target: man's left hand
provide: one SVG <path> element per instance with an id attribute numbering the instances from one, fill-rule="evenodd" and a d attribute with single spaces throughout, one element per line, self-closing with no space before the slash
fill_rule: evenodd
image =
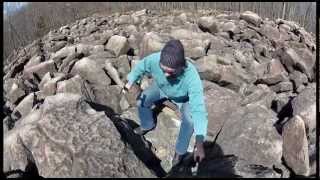
<path id="1" fill-rule="evenodd" d="M 199 157 L 199 162 L 201 162 L 205 157 L 204 149 L 203 144 L 202 142 L 198 142 L 198 144 L 197 142 L 194 150 L 194 161 L 197 161 L 197 157 Z"/>

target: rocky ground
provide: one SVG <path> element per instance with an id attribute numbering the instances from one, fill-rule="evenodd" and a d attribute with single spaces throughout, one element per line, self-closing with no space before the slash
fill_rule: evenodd
<path id="1" fill-rule="evenodd" d="M 287 177 L 314 176 L 316 171 L 316 121 L 315 38 L 294 22 L 278 19 L 274 21 L 262 18 L 252 12 L 218 14 L 212 11 L 200 11 L 196 13 L 178 11 L 168 13 L 146 10 L 114 14 L 109 16 L 95 15 L 51 31 L 47 35 L 14 53 L 7 60 L 8 64 L 4 67 L 4 115 L 3 123 L 4 133 L 4 172 L 7 177 L 35 176 L 48 177 L 248 177 Z M 137 108 L 133 97 L 120 91 L 128 73 L 140 59 L 153 52 L 159 51 L 167 41 L 174 38 L 180 39 L 184 45 L 186 54 L 197 68 L 203 81 L 205 93 L 205 100 L 209 116 L 208 137 L 205 144 L 206 158 L 199 165 L 197 173 L 192 172 L 192 150 L 194 138 L 190 145 L 190 153 L 177 168 L 171 169 L 171 160 L 180 124 L 179 120 L 171 110 L 165 107 L 154 109 L 158 127 L 144 137 L 133 134 L 132 129 L 138 126 Z M 140 85 L 142 89 L 146 88 L 152 80 L 146 77 Z"/>

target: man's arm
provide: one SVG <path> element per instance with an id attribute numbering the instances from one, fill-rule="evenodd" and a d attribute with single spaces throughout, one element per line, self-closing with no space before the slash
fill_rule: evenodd
<path id="1" fill-rule="evenodd" d="M 151 63 L 153 56 L 154 58 L 153 54 L 150 55 L 145 57 L 138 62 L 127 76 L 128 84 L 130 88 L 132 84 L 140 80 L 142 80 L 141 79 L 145 73 L 150 73 L 151 71 Z"/>
<path id="2" fill-rule="evenodd" d="M 203 88 L 201 80 L 197 72 L 195 72 L 193 77 L 189 82 L 189 87 L 188 91 L 189 95 L 189 99 L 191 110 L 192 117 L 194 121 L 194 129 L 196 137 L 196 142 L 203 142 L 207 134 L 207 128 L 208 124 L 207 113 L 204 98 Z"/>
<path id="3" fill-rule="evenodd" d="M 188 90 L 189 96 L 189 101 L 191 109 L 191 113 L 194 124 L 194 131 L 196 136 L 196 140 L 194 152 L 194 160 L 197 161 L 199 160 L 201 162 L 205 156 L 204 148 L 203 143 L 205 139 L 207 132 L 208 121 L 207 117 L 207 113 L 204 99 L 202 83 L 199 76 L 198 72 L 194 69 L 193 76 L 189 82 L 189 86 Z"/>

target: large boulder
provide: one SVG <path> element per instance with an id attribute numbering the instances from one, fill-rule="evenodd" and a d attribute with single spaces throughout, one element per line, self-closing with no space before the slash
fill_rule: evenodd
<path id="1" fill-rule="evenodd" d="M 130 47 L 129 46 L 127 38 L 126 38 L 122 36 L 117 35 L 113 35 L 108 41 L 105 48 L 112 51 L 117 57 L 120 55 L 125 54 L 127 53 Z"/>
<path id="2" fill-rule="evenodd" d="M 49 72 L 57 72 L 56 66 L 53 60 L 50 60 L 43 62 L 37 65 L 24 69 L 24 77 L 27 79 L 31 79 L 35 78 L 33 76 L 35 75 L 37 80 L 41 81 L 41 80 L 46 73 Z"/>
<path id="3" fill-rule="evenodd" d="M 292 105 L 292 115 L 295 116 L 299 116 L 304 122 L 306 129 L 307 135 L 312 132 L 316 129 L 316 88 L 315 83 L 312 83 L 303 90 L 297 97 L 293 99 L 291 103 Z"/>
<path id="4" fill-rule="evenodd" d="M 249 23 L 250 23 L 258 27 L 259 27 L 262 21 L 261 17 L 257 14 L 253 12 L 249 11 L 247 11 L 243 12 L 240 16 L 240 19 L 243 19 Z"/>
<path id="5" fill-rule="evenodd" d="M 222 30 L 223 32 L 227 32 L 231 33 L 232 36 L 236 34 L 240 33 L 240 29 L 234 22 L 230 21 L 225 23 L 222 25 Z"/>
<path id="6" fill-rule="evenodd" d="M 286 82 L 281 82 L 275 85 L 270 86 L 270 87 L 274 92 L 278 93 L 285 92 L 289 92 L 293 90 L 293 86 L 292 82 L 288 81 L 284 81 Z"/>
<path id="7" fill-rule="evenodd" d="M 45 82 L 43 84 L 42 88 L 40 88 L 40 90 L 42 93 L 43 97 L 44 97 L 56 94 L 57 86 L 57 82 L 63 80 L 65 76 L 63 75 L 65 74 L 57 74 L 57 76 L 52 78 Z"/>
<path id="8" fill-rule="evenodd" d="M 110 107 L 114 112 L 115 113 L 121 113 L 122 109 L 120 105 L 121 99 L 121 91 L 122 87 L 118 85 L 112 85 L 108 86 L 100 85 L 96 85 L 94 86 L 90 86 L 92 87 L 91 89 L 94 95 L 94 97 L 93 101 L 96 103 L 106 106 Z"/>
<path id="9" fill-rule="evenodd" d="M 112 64 L 117 70 L 119 74 L 119 77 L 124 81 L 128 80 L 126 78 L 127 75 L 130 71 L 130 66 L 129 61 L 130 61 L 127 55 L 123 55 L 117 58 L 110 59 L 110 60 Z"/>
<path id="10" fill-rule="evenodd" d="M 112 83 L 110 79 L 102 69 L 104 67 L 99 67 L 96 62 L 88 58 L 82 58 L 81 60 L 77 61 L 71 71 L 71 74 L 74 75 L 78 74 L 84 79 L 88 81 L 93 84 L 98 85 L 102 85 L 107 86 Z"/>
<path id="11" fill-rule="evenodd" d="M 152 145 L 155 155 L 161 160 L 161 164 L 165 171 L 169 171 L 172 166 L 171 162 L 174 154 L 176 141 L 178 137 L 181 121 L 175 115 L 171 113 L 171 111 L 164 107 L 160 113 L 157 109 L 153 109 L 156 124 L 156 128 L 152 131 L 145 135 L 145 137 Z M 133 107 L 122 113 L 121 117 L 132 120 L 138 125 L 140 125 L 140 120 L 138 116 L 138 109 L 135 107 Z M 188 150 L 190 153 L 193 149 L 194 142 L 194 138 L 192 138 Z"/>
<path id="12" fill-rule="evenodd" d="M 276 99 L 276 93 L 271 90 L 267 85 L 263 84 L 258 84 L 257 86 L 253 85 L 248 86 L 243 92 L 242 92 L 244 96 L 241 101 L 241 105 L 245 105 L 252 104 L 262 105 L 268 108 L 271 108 L 272 106 L 273 100 Z"/>
<path id="13" fill-rule="evenodd" d="M 287 75 L 288 77 L 288 74 L 285 69 L 281 63 L 278 59 L 272 59 L 272 60 L 264 65 L 264 67 L 263 72 L 259 72 L 264 75 L 258 78 L 258 82 L 261 83 L 263 83 L 269 85 L 273 85 L 278 83 L 284 81 L 288 80 Z"/>
<path id="14" fill-rule="evenodd" d="M 308 80 L 307 76 L 299 71 L 295 71 L 291 73 L 290 73 L 289 77 L 290 79 L 293 83 L 294 90 L 298 92 L 299 88 L 300 90 L 302 86 L 303 88 L 305 84 L 306 86 L 308 82 Z"/>
<path id="15" fill-rule="evenodd" d="M 67 80 L 57 82 L 56 94 L 57 93 L 67 93 L 78 94 L 85 98 L 86 100 L 90 101 L 94 101 L 94 95 L 92 91 L 92 89 L 88 83 L 88 82 L 79 75 L 78 74 L 73 77 Z"/>
<path id="16" fill-rule="evenodd" d="M 233 154 L 243 159 L 252 164 L 257 164 L 271 168 L 274 166 L 279 167 L 281 166 L 282 148 L 282 139 L 273 125 L 277 120 L 277 116 L 273 111 L 269 109 L 264 106 L 255 104 L 248 104 L 248 105 L 238 108 L 232 112 L 226 120 L 225 118 L 225 123 L 222 129 L 221 133 L 217 139 L 217 143 L 221 146 L 222 150 L 225 154 Z"/>
<path id="17" fill-rule="evenodd" d="M 221 75 L 219 70 L 221 65 L 220 66 L 217 62 L 217 56 L 215 55 L 209 55 L 201 58 L 196 61 L 195 64 L 196 67 L 198 72 L 199 72 L 200 78 L 208 81 L 217 82 L 220 80 L 221 76 Z"/>
<path id="18" fill-rule="evenodd" d="M 309 164 L 308 143 L 306 135 L 304 121 L 299 117 L 301 116 L 296 116 L 288 121 L 284 126 L 282 134 L 283 136 L 283 156 L 286 163 L 294 172 L 295 174 L 300 175 L 308 176 L 310 171 Z"/>
<path id="19" fill-rule="evenodd" d="M 222 126 L 223 123 L 228 119 L 232 112 L 236 111 L 240 106 L 240 101 L 241 99 L 238 94 L 233 91 L 220 86 L 215 83 L 214 83 L 204 80 L 203 83 L 205 94 L 205 98 L 206 106 L 208 113 L 208 136 L 212 138 L 215 137 Z"/>
<path id="20" fill-rule="evenodd" d="M 16 117 L 17 119 L 22 118 L 24 118 L 31 110 L 35 101 L 34 93 L 32 93 L 28 95 L 18 104 L 18 106 L 13 110 L 12 114 L 15 116 L 19 116 L 20 117 Z M 18 112 L 18 115 L 17 114 Z"/>
<path id="21" fill-rule="evenodd" d="M 294 71 L 294 70 L 298 70 L 306 74 L 309 80 L 313 79 L 314 73 L 313 74 L 313 70 L 315 63 L 315 56 L 308 50 L 304 48 L 305 49 L 300 49 L 296 50 L 292 48 L 287 48 L 287 47 L 283 49 L 281 55 L 281 61 L 282 63 L 290 73 Z"/>
<path id="22" fill-rule="evenodd" d="M 203 30 L 205 32 L 209 32 L 213 34 L 217 33 L 218 32 L 219 32 L 218 24 L 216 19 L 212 16 L 208 16 L 210 17 L 200 17 L 198 21 L 199 28 Z"/>
<path id="23" fill-rule="evenodd" d="M 33 57 L 32 57 L 24 67 L 24 68 L 28 68 L 41 63 L 41 61 L 42 57 L 37 55 Z"/>
<path id="24" fill-rule="evenodd" d="M 272 26 L 268 24 L 265 24 L 265 25 L 261 27 L 261 34 L 262 34 L 268 38 L 269 40 L 274 41 L 278 41 L 280 38 L 280 34 L 279 30 L 275 27 Z"/>
<path id="25" fill-rule="evenodd" d="M 102 112 L 98 112 L 91 108 L 79 95 L 62 93 L 54 96 L 47 97 L 41 109 L 41 116 L 29 123 L 18 126 L 9 133 L 4 139 L 4 154 L 6 158 L 4 166 L 4 172 L 14 169 L 19 169 L 24 170 L 29 161 L 33 160 L 37 167 L 40 176 L 45 177 L 155 177 L 150 171 L 134 154 L 131 148 L 126 146 L 122 140 L 119 132 L 111 120 Z"/>
<path id="26" fill-rule="evenodd" d="M 249 76 L 249 74 L 248 74 L 240 68 L 236 68 L 235 66 L 231 65 L 220 65 L 223 64 L 228 64 L 230 63 L 225 63 L 225 61 L 221 63 L 220 57 L 219 57 L 215 55 L 209 55 L 201 58 L 195 62 L 196 67 L 199 73 L 201 79 L 204 79 L 219 84 L 219 85 L 235 91 L 236 92 L 241 92 L 242 90 L 246 85 L 246 84 L 254 82 L 254 78 Z"/>
<path id="27" fill-rule="evenodd" d="M 11 87 L 9 92 L 8 93 L 8 100 L 13 104 L 17 104 L 20 100 L 21 102 L 21 97 L 22 99 L 25 95 L 25 91 L 21 88 L 22 87 L 17 84 L 19 83 L 13 83 Z"/>
<path id="28" fill-rule="evenodd" d="M 143 37 L 140 47 L 140 58 L 143 58 L 155 52 L 159 51 L 163 48 L 165 43 L 164 43 L 162 38 L 157 34 L 153 32 L 147 32 Z"/>

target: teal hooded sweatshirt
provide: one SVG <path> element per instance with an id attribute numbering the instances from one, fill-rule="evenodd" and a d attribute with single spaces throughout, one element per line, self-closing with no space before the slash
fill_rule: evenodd
<path id="1" fill-rule="evenodd" d="M 140 60 L 134 67 L 131 72 L 127 75 L 128 83 L 132 84 L 132 83 L 140 81 L 144 75 L 151 75 L 153 79 L 156 83 L 161 91 L 171 100 L 175 102 L 180 103 L 187 98 L 188 98 L 190 109 L 191 107 L 191 114 L 194 124 L 194 130 L 197 140 L 203 141 L 207 134 L 207 128 L 208 124 L 207 113 L 204 98 L 202 82 L 198 73 L 195 67 L 191 62 L 187 61 L 187 67 L 182 74 L 177 77 L 174 81 L 169 82 L 164 73 L 160 67 L 160 51 L 149 55 Z"/>

